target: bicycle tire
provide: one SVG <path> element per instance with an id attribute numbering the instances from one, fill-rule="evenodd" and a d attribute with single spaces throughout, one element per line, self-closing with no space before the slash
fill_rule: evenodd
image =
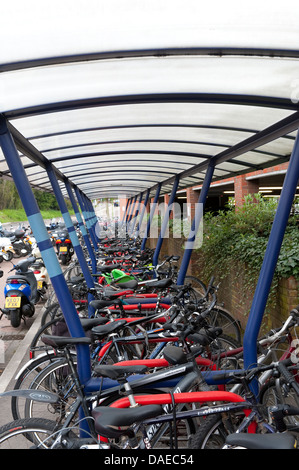
<path id="1" fill-rule="evenodd" d="M 196 433 L 191 437 L 190 442 L 190 449 L 221 449 L 224 445 L 227 437 L 229 433 L 226 429 L 222 420 L 222 418 L 217 415 L 212 416 L 208 416 L 203 420 L 198 429 Z"/>
<path id="2" fill-rule="evenodd" d="M 59 334 L 54 331 L 56 326 L 58 328 L 59 324 L 65 325 L 65 327 L 60 335 L 68 335 L 68 329 L 65 323 L 63 317 L 56 317 L 42 325 L 34 336 L 30 345 L 31 358 L 37 357 L 35 356 L 42 351 L 46 351 L 54 349 L 46 346 L 41 340 L 42 335 L 48 335 Z"/>
<path id="3" fill-rule="evenodd" d="M 176 421 L 176 434 L 178 442 L 178 448 L 181 449 L 188 447 L 189 445 L 191 435 L 195 434 L 198 428 L 196 418 L 187 418 Z M 168 445 L 174 437 L 174 431 L 172 429 L 173 437 L 169 431 L 169 423 L 160 425 L 153 425 L 155 429 L 149 440 L 151 448 L 157 449 L 170 448 Z M 152 395 L 165 393 L 165 390 L 157 389 L 138 389 L 134 390 L 134 395 Z M 110 406 L 120 399 L 119 392 L 115 392 L 101 402 L 101 406 Z M 182 404 L 177 406 L 180 411 L 185 411 L 187 406 L 191 404 Z"/>
<path id="4" fill-rule="evenodd" d="M 52 320 L 57 316 L 63 316 L 61 308 L 58 302 L 56 302 L 46 307 L 46 308 L 42 315 L 41 322 L 41 326 L 45 325 L 47 323 L 51 320 Z"/>
<path id="5" fill-rule="evenodd" d="M 282 404 L 286 404 L 294 407 L 299 408 L 299 398 L 295 391 L 291 388 L 284 378 L 280 377 L 281 378 L 277 379 L 272 378 L 260 388 L 259 399 L 262 404 L 268 407 L 277 405 Z M 299 415 L 294 416 L 286 416 L 284 420 L 288 427 L 289 427 L 294 431 L 294 427 L 298 433 L 299 427 Z"/>
<path id="6" fill-rule="evenodd" d="M 0 449 L 28 449 L 36 447 L 43 448 L 49 448 L 53 442 L 53 433 L 55 438 L 55 432 L 57 429 L 57 425 L 54 421 L 43 419 L 34 419 L 24 419 L 16 420 L 5 425 L 0 428 Z"/>
<path id="7" fill-rule="evenodd" d="M 56 362 L 43 369 L 35 378 L 28 388 L 33 390 L 37 390 L 41 389 L 58 395 L 60 400 L 54 404 L 44 403 L 28 399 L 25 400 L 24 411 L 25 418 L 54 417 L 54 415 L 57 422 L 61 420 L 67 412 L 76 397 L 72 390 L 74 385 L 72 378 L 69 374 L 69 367 L 67 359 L 63 358 L 59 363 Z"/>
<path id="8" fill-rule="evenodd" d="M 184 285 L 189 284 L 191 284 L 191 286 L 196 293 L 197 294 L 197 298 L 198 300 L 203 298 L 204 297 L 205 297 L 207 290 L 207 288 L 204 282 L 197 278 L 198 277 L 192 276 L 187 275 L 185 276 Z"/>
<path id="9" fill-rule="evenodd" d="M 224 334 L 233 338 L 238 342 L 240 347 L 242 340 L 242 335 L 241 328 L 239 323 L 227 310 L 217 305 L 209 312 L 208 320 L 211 326 L 218 326 L 222 328 Z"/>
<path id="10" fill-rule="evenodd" d="M 35 378 L 43 369 L 51 364 L 64 360 L 64 357 L 57 357 L 57 354 L 53 352 L 54 353 L 48 353 L 42 356 L 39 356 L 32 361 L 28 363 L 27 367 L 23 369 L 17 378 L 13 390 L 28 389 L 33 382 Z M 22 404 L 24 404 L 24 399 L 21 397 L 11 396 L 11 409 L 12 415 L 15 420 L 20 419 L 25 417 L 23 411 L 21 411 Z"/>

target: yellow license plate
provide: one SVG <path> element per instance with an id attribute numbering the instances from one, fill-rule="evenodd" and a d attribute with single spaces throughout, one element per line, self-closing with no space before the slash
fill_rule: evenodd
<path id="1" fill-rule="evenodd" d="M 67 247 L 60 247 L 60 252 L 67 252 Z"/>
<path id="2" fill-rule="evenodd" d="M 37 286 L 38 289 L 42 289 L 43 287 L 43 281 L 38 281 Z"/>
<path id="3" fill-rule="evenodd" d="M 5 300 L 5 308 L 11 309 L 12 308 L 19 308 L 21 305 L 21 297 L 7 297 Z"/>

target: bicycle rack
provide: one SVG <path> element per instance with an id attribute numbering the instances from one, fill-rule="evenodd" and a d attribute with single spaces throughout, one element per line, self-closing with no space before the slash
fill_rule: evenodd
<path id="1" fill-rule="evenodd" d="M 20 158 L 5 118 L 1 115 L 0 122 L 0 143 L 8 165 L 42 255 L 71 335 L 75 337 L 85 336 L 83 330 L 54 251 Z M 299 177 L 299 147 L 297 136 L 290 160 L 281 195 L 256 289 L 244 337 L 244 355 L 245 367 L 253 366 L 257 360 L 256 342 L 271 284 L 276 264 Z M 286 134 L 298 128 L 298 117 L 296 112 L 293 117 L 275 125 L 253 137 L 249 143 L 245 142 L 243 152 L 262 144 L 273 139 Z M 97 247 L 97 239 L 95 229 L 96 220 L 91 201 L 74 185 L 75 192 L 85 220 L 94 249 Z M 80 345 L 78 349 L 78 369 L 80 378 L 83 384 L 87 382 L 90 377 L 90 359 L 88 346 Z M 229 158 L 231 150 L 217 159 L 211 159 L 204 183 L 204 190 L 200 198 L 200 202 L 204 203 L 210 184 L 214 167 L 219 163 Z M 183 283 L 192 252 L 192 248 L 185 253 L 179 276 L 179 282 Z M 127 205 L 126 220 L 130 222 L 137 198 L 137 196 Z M 148 235 L 153 213 L 152 211 L 142 245 L 144 247 Z M 179 174 L 174 179 L 172 195 L 174 198 L 179 180 Z M 155 205 L 157 202 L 161 187 L 160 183 L 156 186 Z M 163 231 L 160 238 L 156 254 L 157 259 L 163 239 Z M 39 164 L 45 168 L 45 158 L 40 158 Z M 234 152 L 242 153 L 242 146 Z M 193 171 L 198 171 L 198 167 L 194 167 Z M 196 229 L 195 220 L 192 227 Z"/>

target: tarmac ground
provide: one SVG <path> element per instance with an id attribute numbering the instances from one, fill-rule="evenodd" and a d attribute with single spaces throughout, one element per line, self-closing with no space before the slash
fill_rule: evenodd
<path id="1" fill-rule="evenodd" d="M 0 322 L 0 342 L 2 349 L 0 368 L 0 393 L 13 389 L 16 375 L 20 369 L 29 359 L 29 347 L 34 336 L 40 327 L 41 312 L 43 311 L 43 304 L 37 307 L 33 317 L 26 319 L 26 323 L 22 322 L 19 328 L 15 328 L 11 327 L 9 320 L 3 316 Z M 0 397 L 0 426 L 1 426 L 13 420 L 10 405 L 11 397 Z"/>

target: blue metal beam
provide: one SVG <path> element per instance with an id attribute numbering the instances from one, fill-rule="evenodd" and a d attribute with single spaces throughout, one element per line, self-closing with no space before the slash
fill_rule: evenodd
<path id="1" fill-rule="evenodd" d="M 207 170 L 206 174 L 200 194 L 198 201 L 198 205 L 199 211 L 195 210 L 195 216 L 192 222 L 192 227 L 185 245 L 184 253 L 179 272 L 177 281 L 177 285 L 183 285 L 185 280 L 186 273 L 188 268 L 191 257 L 196 236 L 199 226 L 201 220 L 203 215 L 203 211 L 211 181 L 213 176 L 215 166 L 211 162 Z"/>
<path id="2" fill-rule="evenodd" d="M 129 205 L 130 200 L 128 198 L 127 200 L 125 210 L 121 221 L 119 225 L 119 234 L 121 231 L 126 218 L 127 212 Z"/>
<path id="3" fill-rule="evenodd" d="M 133 217 L 134 210 L 136 203 L 137 199 L 137 195 L 136 194 L 133 200 L 132 205 L 132 206 L 129 216 L 128 221 L 128 223 L 129 225 Z"/>
<path id="4" fill-rule="evenodd" d="M 95 237 L 93 232 L 89 214 L 86 205 L 86 203 L 81 192 L 77 186 L 74 187 L 74 188 L 76 196 L 84 218 L 87 229 L 93 245 L 93 248 L 96 252 L 97 248 L 97 241 Z"/>
<path id="5" fill-rule="evenodd" d="M 93 249 L 87 232 L 85 226 L 78 208 L 78 206 L 74 196 L 70 182 L 66 179 L 65 184 L 68 194 L 70 200 L 78 222 L 79 223 L 79 227 L 89 254 L 91 261 L 92 268 L 92 272 L 95 274 L 97 271 L 97 264 L 95 254 Z"/>
<path id="6" fill-rule="evenodd" d="M 99 231 L 99 226 L 98 219 L 95 213 L 93 205 L 89 197 L 87 197 L 84 193 L 84 196 L 88 210 L 89 213 L 91 226 L 93 231 L 96 242 L 97 244 L 99 240 L 99 235 L 98 237 Z"/>
<path id="7" fill-rule="evenodd" d="M 65 223 L 73 246 L 75 252 L 83 273 L 86 283 L 89 288 L 94 288 L 94 282 L 85 259 L 85 257 L 79 241 L 72 221 L 69 213 L 57 179 L 52 165 L 49 161 L 46 166 L 46 169 L 57 201 Z M 88 305 L 88 311 L 90 316 L 94 313 L 94 309 Z M 89 302 L 94 299 L 93 295 L 88 294 L 88 298 Z"/>
<path id="8" fill-rule="evenodd" d="M 155 211 L 157 203 L 159 198 L 161 187 L 161 183 L 159 183 L 156 189 L 156 191 L 153 204 L 151 206 L 150 215 L 147 224 L 146 232 L 144 235 L 143 240 L 141 245 L 141 249 L 144 250 L 150 231 L 151 224 Z"/>
<path id="9" fill-rule="evenodd" d="M 34 196 L 14 142 L 11 135 L 8 130 L 7 123 L 3 116 L 0 116 L 0 144 L 13 178 L 29 222 L 35 237 L 61 308 L 70 333 L 72 337 L 84 337 L 85 334 L 69 291 L 56 255 Z M 78 371 L 80 379 L 83 385 L 89 379 L 91 374 L 90 355 L 88 345 L 81 345 L 77 347 L 78 367 Z"/>
<path id="10" fill-rule="evenodd" d="M 257 340 L 267 301 L 277 262 L 289 216 L 299 179 L 299 138 L 297 133 L 297 135 L 284 182 L 268 242 L 264 258 L 254 296 L 246 328 L 243 342 L 244 346 L 244 368 L 254 367 L 257 362 Z M 258 392 L 257 384 L 255 384 L 254 391 Z"/>
<path id="11" fill-rule="evenodd" d="M 150 193 L 150 189 L 148 189 L 146 193 L 145 200 L 144 200 L 140 216 L 140 218 L 137 225 L 135 235 L 133 235 L 137 238 L 139 235 L 140 230 L 144 216 L 146 209 Z"/>
<path id="12" fill-rule="evenodd" d="M 143 195 L 143 191 L 140 195 L 138 202 L 138 205 L 134 215 L 132 221 L 129 234 L 132 236 L 136 223 L 139 212 L 142 199 Z"/>
<path id="13" fill-rule="evenodd" d="M 157 243 L 157 244 L 153 257 L 153 265 L 157 267 L 158 261 L 158 259 L 163 242 L 164 237 L 169 221 L 170 214 L 172 210 L 175 197 L 178 186 L 180 180 L 179 175 L 176 175 L 173 185 L 172 191 L 170 196 L 168 205 L 163 219 L 161 228 Z"/>
<path id="14" fill-rule="evenodd" d="M 129 200 L 129 205 L 128 203 L 125 219 L 125 229 L 123 233 L 123 236 L 126 236 L 127 232 L 129 217 L 130 219 L 130 214 L 132 209 L 133 199 L 133 197 L 132 196 Z"/>

